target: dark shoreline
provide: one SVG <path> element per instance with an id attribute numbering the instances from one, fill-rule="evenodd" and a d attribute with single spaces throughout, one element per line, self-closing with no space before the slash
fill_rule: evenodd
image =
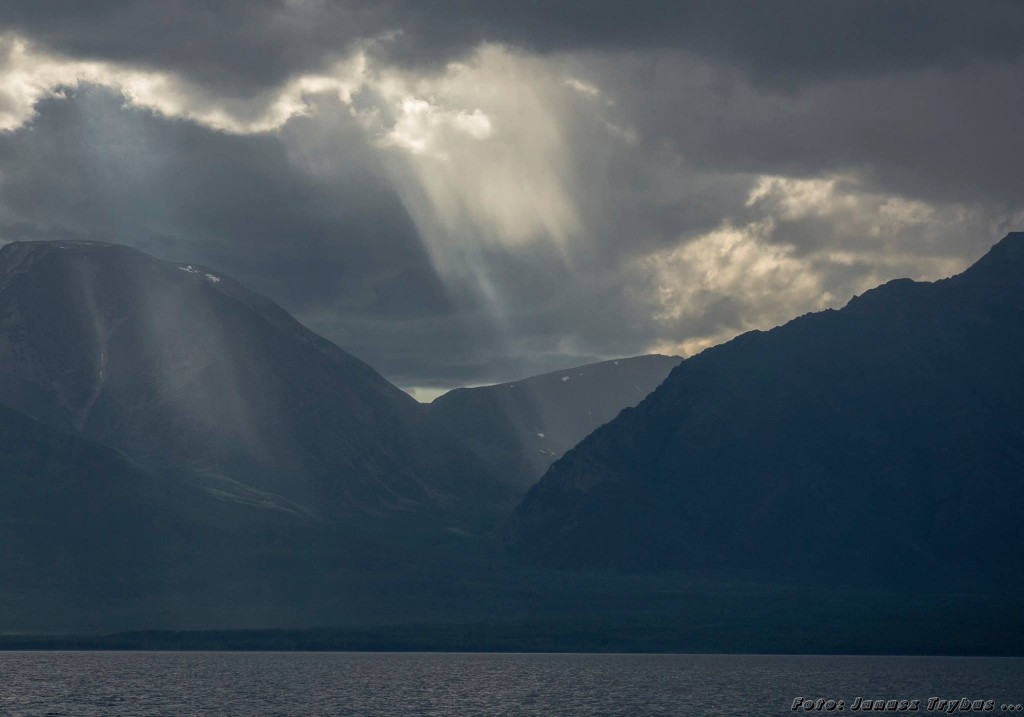
<path id="1" fill-rule="evenodd" d="M 889 625 L 886 631 L 876 631 L 877 625 L 850 625 L 823 631 L 820 626 L 804 630 L 766 626 L 734 625 L 696 626 L 570 621 L 481 624 L 387 626 L 370 628 L 167 631 L 139 631 L 97 635 L 0 635 L 0 651 L 241 651 L 364 652 L 593 653 L 712 654 L 981 656 L 1005 657 L 1024 656 L 1024 619 L 982 630 L 967 625 L 961 630 L 923 630 L 920 624 Z"/>

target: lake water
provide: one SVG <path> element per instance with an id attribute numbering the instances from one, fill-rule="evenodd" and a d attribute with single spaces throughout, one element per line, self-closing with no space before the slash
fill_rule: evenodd
<path id="1" fill-rule="evenodd" d="M 847 715 L 855 698 L 920 700 L 923 713 L 929 697 L 994 700 L 996 714 L 1003 703 L 1024 703 L 1024 658 L 995 658 L 814 656 L 353 653 L 220 653 L 0 652 L 0 713 L 6 717 L 37 716 L 109 717 L 142 715 L 181 716 L 357 716 L 362 717 L 532 715 L 563 717 L 610 715 L 641 717 L 653 715 L 793 715 L 790 707 L 795 697 L 845 699 Z"/>

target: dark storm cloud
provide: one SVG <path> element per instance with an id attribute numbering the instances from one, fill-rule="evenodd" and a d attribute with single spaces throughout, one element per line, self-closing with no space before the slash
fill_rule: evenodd
<path id="1" fill-rule="evenodd" d="M 824 171 L 859 170 L 894 191 L 941 201 L 992 200 L 1017 201 L 1021 189 L 1019 168 L 1024 160 L 1019 118 L 1024 110 L 1024 61 L 1011 64 L 970 63 L 956 72 L 929 70 L 893 73 L 868 79 L 852 78 L 816 84 L 791 93 L 768 92 L 698 57 L 664 57 L 597 59 L 597 72 L 626 106 L 644 108 L 634 116 L 645 137 L 666 141 L 696 166 L 717 171 L 811 175 Z"/>
<path id="2" fill-rule="evenodd" d="M 274 86 L 292 74 L 313 70 L 357 40 L 400 33 L 377 48 L 389 58 L 411 64 L 436 64 L 462 56 L 481 42 L 500 42 L 537 52 L 683 50 L 736 65 L 758 79 L 786 86 L 814 79 L 881 73 L 934 66 L 950 69 L 976 59 L 1008 61 L 1021 56 L 1024 4 L 1010 0 L 984 0 L 968 3 L 945 0 L 861 0 L 857 2 L 722 0 L 715 2 L 675 0 L 632 3 L 579 0 L 509 2 L 505 0 L 351 0 L 343 3 L 326 0 L 160 0 L 51 0 L 47 2 L 0 1 L 0 25 L 27 34 L 51 48 L 75 56 L 115 60 L 179 72 L 222 93 L 250 94 Z"/>
<path id="3" fill-rule="evenodd" d="M 12 0 L 0 2 L 0 26 L 25 34 L 55 51 L 79 58 L 111 60 L 182 73 L 193 81 L 215 87 L 220 92 L 247 95 L 271 88 L 295 72 L 316 67 L 328 53 L 343 49 L 363 31 L 358 21 L 339 27 L 329 19 L 342 9 L 304 13 L 284 2 L 260 0 L 224 0 L 218 3 L 201 0 L 59 0 L 27 3 Z"/>
<path id="4" fill-rule="evenodd" d="M 163 1 L 14 3 L 0 0 L 0 24 L 45 48 L 22 65 L 52 52 L 180 73 L 203 90 L 170 86 L 171 110 L 117 93 L 121 82 L 108 67 L 107 89 L 75 84 L 71 69 L 47 87 L 69 83 L 65 97 L 42 98 L 28 124 L 0 136 L 0 239 L 79 237 L 122 242 L 170 259 L 204 263 L 235 276 L 404 386 L 443 386 L 506 380 L 606 357 L 701 345 L 843 301 L 876 282 L 903 275 L 932 278 L 957 270 L 1024 215 L 1019 168 L 1024 160 L 1019 118 L 1024 115 L 1024 4 L 1011 2 L 490 2 Z M 253 122 L 291 76 L 324 70 L 360 41 L 396 32 L 371 46 L 370 72 L 351 100 L 321 90 L 265 133 Z M 436 162 L 388 134 L 403 120 L 443 158 Z M 478 143 L 454 125 L 480 109 L 494 137 Z M 200 110 L 239 107 L 240 123 L 218 125 Z M 569 227 L 564 237 L 515 235 L 523 225 Z M 476 69 L 468 74 L 446 71 L 443 63 L 458 57 Z M 485 41 L 507 43 L 514 51 L 473 52 Z M 786 179 L 751 200 L 766 174 Z M 473 259 L 454 273 L 443 270 L 451 256 Z M 423 113 L 403 115 L 407 98 L 425 103 Z"/>
<path id="5" fill-rule="evenodd" d="M 882 72 L 935 65 L 951 67 L 975 58 L 1009 59 L 1021 56 L 1020 30 L 1024 25 L 1024 7 L 1011 1 L 975 2 L 968 8 L 961 2 L 920 0 L 871 0 L 856 2 L 818 2 L 814 0 L 793 0 L 771 3 L 754 0 L 624 2 L 594 2 L 590 0 L 511 2 L 463 0 L 444 3 L 423 3 L 393 4 L 394 16 L 411 35 L 410 47 L 428 55 L 439 48 L 464 48 L 481 40 L 504 42 L 540 52 L 679 49 L 737 64 L 758 78 L 787 85 L 808 79 Z"/>

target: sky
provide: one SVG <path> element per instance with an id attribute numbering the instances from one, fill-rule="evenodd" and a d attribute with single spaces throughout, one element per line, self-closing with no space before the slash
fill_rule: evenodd
<path id="1" fill-rule="evenodd" d="M 364 360 L 422 401 L 450 387 L 498 382 L 609 358 L 656 352 L 688 356 L 751 329 L 766 329 L 805 313 L 843 305 L 853 296 L 894 277 L 934 280 L 961 271 L 1009 231 L 1024 228 L 1024 2 L 895 0 L 655 2 L 446 0 L 210 0 L 0 2 L 0 241 L 76 238 L 124 243 L 163 258 L 212 266 L 277 301 L 304 323 Z"/>

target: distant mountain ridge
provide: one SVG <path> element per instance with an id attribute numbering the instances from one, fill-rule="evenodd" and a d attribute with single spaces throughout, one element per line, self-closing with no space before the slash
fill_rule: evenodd
<path id="1" fill-rule="evenodd" d="M 508 477 L 509 482 L 524 488 L 531 484 L 555 461 L 592 431 L 613 418 L 623 409 L 637 404 L 659 384 L 682 359 L 675 356 L 646 355 L 594 363 L 485 387 L 455 389 L 435 399 L 429 406 L 429 414 L 454 431 L 474 452 Z"/>
<path id="2" fill-rule="evenodd" d="M 933 283 L 895 280 L 851 300 L 844 309 L 806 315 L 768 332 L 751 332 L 684 361 L 645 401 L 599 429 L 554 464 L 521 503 L 506 528 L 507 545 L 520 560 L 560 568 L 602 570 L 698 569 L 869 583 L 944 580 L 950 584 L 1024 586 L 1024 523 L 1020 520 L 1024 500 L 1024 233 L 1013 233 L 963 274 Z"/>

